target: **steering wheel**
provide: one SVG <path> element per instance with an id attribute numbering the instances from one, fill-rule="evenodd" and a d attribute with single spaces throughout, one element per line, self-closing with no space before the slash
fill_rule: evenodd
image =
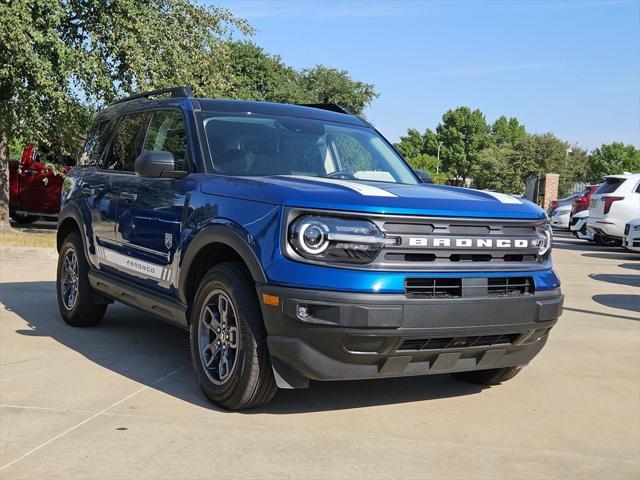
<path id="1" fill-rule="evenodd" d="M 340 179 L 355 179 L 358 177 L 355 177 L 352 173 L 344 171 L 336 171 L 327 175 L 327 178 Z"/>

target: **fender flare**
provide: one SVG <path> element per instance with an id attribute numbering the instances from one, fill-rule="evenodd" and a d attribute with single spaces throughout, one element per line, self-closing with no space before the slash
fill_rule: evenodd
<path id="1" fill-rule="evenodd" d="M 214 224 L 206 227 L 199 231 L 189 243 L 188 246 L 181 259 L 180 272 L 178 283 L 178 291 L 182 302 L 186 305 L 186 285 L 193 262 L 202 249 L 208 245 L 214 243 L 219 243 L 227 246 L 236 251 L 246 265 L 253 279 L 257 283 L 266 283 L 267 279 L 258 257 L 253 249 L 245 238 L 233 229 L 231 225 L 223 224 Z"/>
<path id="2" fill-rule="evenodd" d="M 80 232 L 82 243 L 84 248 L 85 258 L 89 262 L 89 248 L 87 244 L 86 226 L 82 220 L 82 217 L 77 207 L 73 203 L 69 202 L 64 205 L 59 214 L 56 231 L 56 249 L 59 250 L 58 240 L 63 241 L 63 238 L 57 239 L 60 231 L 60 226 L 68 219 L 73 219 L 77 225 Z"/>

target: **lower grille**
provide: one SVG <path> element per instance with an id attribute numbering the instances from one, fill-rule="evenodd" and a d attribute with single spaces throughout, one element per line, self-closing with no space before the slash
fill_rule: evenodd
<path id="1" fill-rule="evenodd" d="M 462 295 L 462 279 L 458 278 L 409 278 L 405 280 L 405 290 L 407 294 L 423 297 L 434 298 L 460 298 Z"/>
<path id="2" fill-rule="evenodd" d="M 488 278 L 488 297 L 507 297 L 529 295 L 534 294 L 534 283 L 532 277 L 498 277 L 494 278 Z"/>
<path id="3" fill-rule="evenodd" d="M 445 299 L 477 297 L 517 297 L 535 294 L 535 285 L 532 277 L 500 277 L 478 278 L 405 278 L 405 293 L 409 296 L 417 298 L 434 299 Z"/>
<path id="4" fill-rule="evenodd" d="M 458 348 L 464 348 L 481 347 L 503 345 L 510 345 L 522 334 L 514 333 L 511 334 L 475 336 L 455 337 L 430 338 L 426 339 L 408 339 L 404 341 L 398 349 L 398 351 L 415 351 L 434 350 Z"/>

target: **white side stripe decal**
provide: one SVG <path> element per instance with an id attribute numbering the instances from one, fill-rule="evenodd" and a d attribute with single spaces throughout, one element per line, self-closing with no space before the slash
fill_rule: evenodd
<path id="1" fill-rule="evenodd" d="M 168 280 L 171 274 L 171 267 L 165 267 L 149 262 L 133 258 L 103 247 L 98 246 L 96 251 L 98 258 L 99 258 L 107 263 L 118 266 L 143 275 L 165 281 Z"/>

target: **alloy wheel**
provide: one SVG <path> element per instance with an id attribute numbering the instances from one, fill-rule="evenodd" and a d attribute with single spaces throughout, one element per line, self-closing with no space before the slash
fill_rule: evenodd
<path id="1" fill-rule="evenodd" d="M 204 307 L 200 315 L 198 332 L 200 360 L 207 375 L 212 382 L 219 385 L 226 383 L 231 376 L 236 366 L 238 353 L 239 341 L 236 310 L 230 298 L 224 291 L 217 289 L 210 293 L 204 303 Z"/>
<path id="2" fill-rule="evenodd" d="M 79 276 L 78 267 L 78 259 L 74 250 L 70 248 L 65 254 L 63 262 L 63 268 L 61 274 L 61 290 L 60 294 L 64 306 L 68 311 L 74 308 L 78 295 Z"/>

